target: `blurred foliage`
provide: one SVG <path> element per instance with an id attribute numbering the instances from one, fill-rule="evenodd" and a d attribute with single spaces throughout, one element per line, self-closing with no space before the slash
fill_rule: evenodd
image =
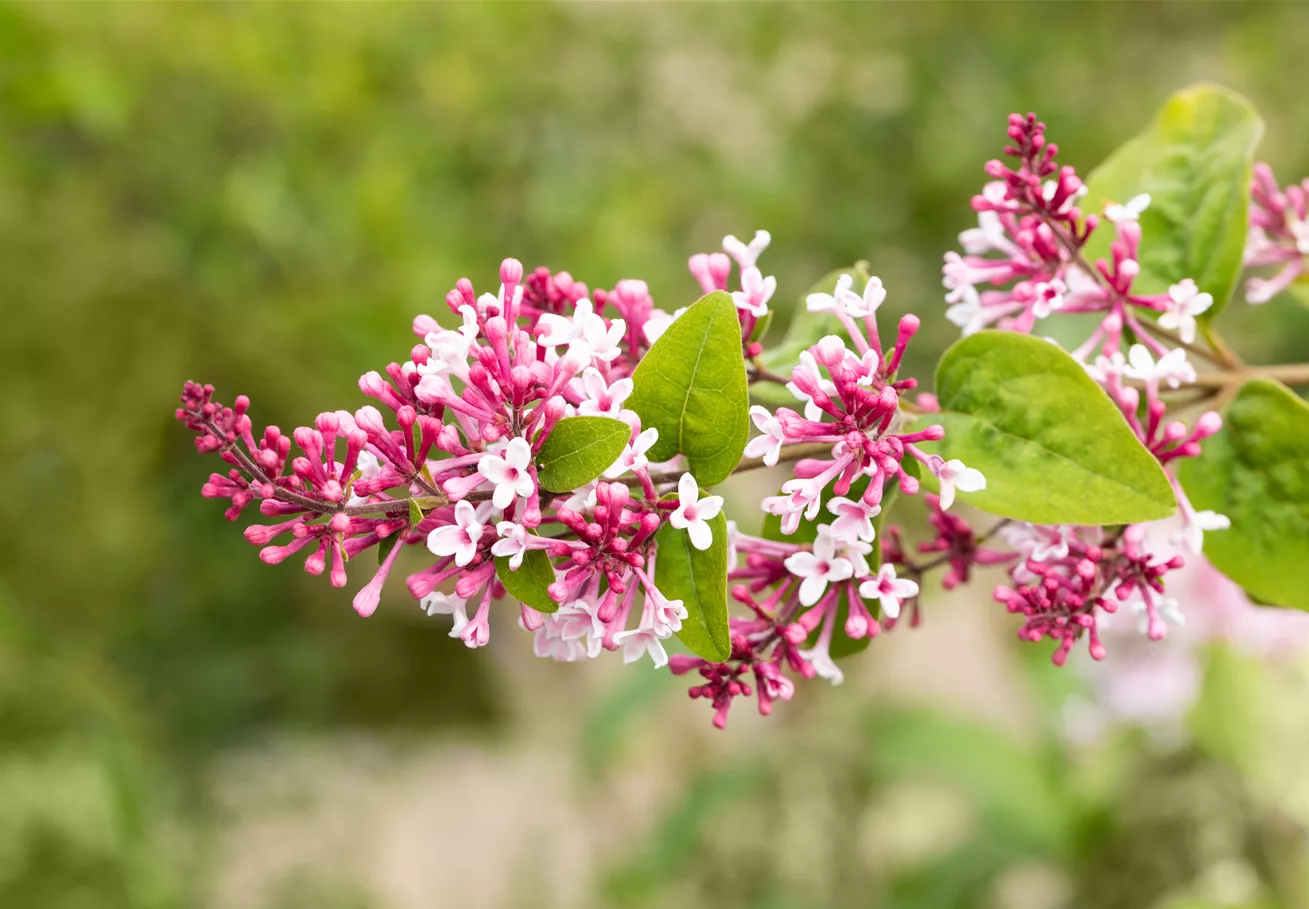
<path id="1" fill-rule="evenodd" d="M 493 663 L 422 625 L 399 588 L 367 624 L 349 610 L 349 596 L 288 566 L 266 567 L 198 489 L 210 470 L 170 416 L 183 379 L 214 381 L 224 398 L 249 393 L 258 419 L 290 429 L 323 409 L 358 406 L 355 377 L 407 351 L 415 312 L 441 314 L 443 294 L 461 274 L 487 285 L 505 254 L 567 270 L 596 287 L 640 275 L 669 310 L 695 296 L 684 259 L 730 232 L 773 231 L 767 262 L 789 300 L 837 263 L 866 259 L 888 284 L 892 314 L 939 307 L 939 257 L 971 219 L 968 205 L 1012 109 L 1041 111 L 1068 160 L 1086 171 L 1143 124 L 1169 91 L 1200 78 L 1225 82 L 1254 100 L 1270 126 L 1262 154 L 1286 178 L 1309 173 L 1307 8 L 1292 4 L 897 4 L 93 5 L 13 3 L 0 6 L 0 444 L 10 492 L 0 503 L 0 574 L 13 592 L 0 625 L 0 904 L 43 907 L 195 905 L 186 845 L 203 802 L 202 771 L 218 754 L 273 730 L 369 729 L 390 735 L 497 733 L 509 720 Z M 983 905 L 976 883 L 1013 869 L 1012 836 L 1055 861 L 1095 861 L 1070 845 L 1091 807 L 1066 814 L 1053 759 L 978 730 L 876 717 L 889 731 L 830 741 L 796 774 L 768 759 L 724 796 L 829 779 L 847 796 L 892 798 L 928 753 L 977 747 L 978 764 L 929 766 L 934 803 L 947 821 L 961 811 L 984 831 L 888 883 L 852 858 L 790 905 L 818 905 L 872 884 L 890 906 Z M 712 850 L 653 845 L 659 868 L 699 867 L 681 883 L 690 892 L 744 852 L 754 862 L 720 905 L 748 904 L 783 867 L 729 819 Z M 1257 362 L 1302 358 L 1309 314 L 1291 306 L 1232 306 L 1219 323 Z M 908 367 L 924 376 L 954 328 L 929 318 Z M 625 733 L 597 723 L 595 767 Z M 702 818 L 690 807 L 671 822 L 679 843 Z M 313 885 L 294 885 L 277 905 L 317 901 Z M 764 818 L 787 846 L 787 817 Z M 1120 895 L 1096 905 L 1148 906 Z M 1100 806 L 1103 823 L 1133 824 Z M 836 832 L 858 822 L 836 811 Z"/>

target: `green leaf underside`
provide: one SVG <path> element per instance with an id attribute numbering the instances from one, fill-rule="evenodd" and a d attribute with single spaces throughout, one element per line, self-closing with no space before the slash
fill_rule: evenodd
<path id="1" fill-rule="evenodd" d="M 869 278 L 868 262 L 858 262 L 853 266 L 837 269 L 827 274 L 817 282 L 797 301 L 785 335 L 778 344 L 767 349 L 761 357 L 762 364 L 771 371 L 788 376 L 798 360 L 799 354 L 827 335 L 837 335 L 849 340 L 847 334 L 837 318 L 829 313 L 808 313 L 806 302 L 808 295 L 816 293 L 832 293 L 841 275 L 849 274 L 852 278 L 852 290 L 861 295 Z M 793 395 L 782 385 L 775 383 L 759 383 L 750 390 L 755 399 L 776 406 L 791 406 L 797 403 Z"/>
<path id="2" fill-rule="evenodd" d="M 694 548 L 687 532 L 665 523 L 656 534 L 655 583 L 669 600 L 680 599 L 689 613 L 677 637 L 695 654 L 711 661 L 723 661 L 731 655 L 731 644 L 727 600 L 727 524 L 725 515 L 721 513 L 707 522 L 714 533 L 712 545 L 704 551 Z"/>
<path id="3" fill-rule="evenodd" d="M 509 596 L 542 613 L 554 613 L 559 606 L 549 597 L 548 586 L 555 582 L 555 574 L 548 556 L 544 550 L 528 550 L 517 570 L 511 569 L 508 557 L 495 557 L 495 567 L 497 576 Z"/>
<path id="4" fill-rule="evenodd" d="M 1208 509 L 1225 515 L 1232 521 L 1230 530 L 1205 533 L 1205 554 L 1212 563 L 1262 603 L 1309 610 L 1309 406 L 1281 383 L 1258 378 L 1244 384 L 1227 412 L 1223 429 L 1204 442 L 1201 456 L 1183 461 L 1180 479 L 1195 509 Z"/>
<path id="5" fill-rule="evenodd" d="M 598 416 L 577 416 L 560 420 L 542 446 L 536 458 L 539 484 L 549 491 L 558 492 L 574 490 L 597 478 L 619 458 L 631 436 L 631 429 L 627 424 L 614 418 Z"/>
<path id="6" fill-rule="evenodd" d="M 1136 437 L 1114 403 L 1070 356 L 1047 341 L 1015 333 L 984 331 L 962 339 L 945 352 L 937 367 L 936 390 L 943 412 L 920 417 L 918 428 L 940 422 L 947 432 L 941 443 L 923 445 L 948 460 L 958 459 L 983 473 L 988 486 L 977 493 L 959 493 L 957 497 L 986 512 L 1029 522 L 1091 525 L 1129 523 L 1161 519 L 1174 513 L 1176 506 L 1171 486 L 1161 466 Z M 934 478 L 924 471 L 924 485 L 934 488 Z"/>
<path id="7" fill-rule="evenodd" d="M 398 531 L 380 541 L 378 545 L 377 553 L 378 565 L 382 564 L 397 544 L 401 535 Z"/>
<path id="8" fill-rule="evenodd" d="M 633 374 L 634 390 L 627 403 L 641 418 L 643 429 L 657 428 L 660 436 L 648 454 L 651 461 L 666 461 L 680 453 L 687 456 L 690 471 L 701 486 L 711 486 L 726 478 L 739 463 L 749 432 L 749 397 L 737 310 L 730 295 L 720 291 L 705 295 L 671 324 L 647 353 Z"/>
<path id="9" fill-rule="evenodd" d="M 1183 278 L 1194 278 L 1200 290 L 1212 294 L 1215 302 L 1200 319 L 1213 319 L 1225 305 L 1237 281 L 1246 240 L 1249 188 L 1254 151 L 1263 131 L 1263 123 L 1251 105 L 1239 95 L 1216 85 L 1197 85 L 1171 96 L 1145 131 L 1119 148 L 1088 179 L 1089 193 L 1081 207 L 1086 212 L 1099 214 L 1106 202 L 1124 203 L 1140 193 L 1149 193 L 1153 202 L 1140 218 L 1143 239 L 1140 248 L 1141 271 L 1134 285 L 1136 293 L 1160 293 Z M 1094 234 L 1086 250 L 1088 261 L 1108 257 L 1115 230 L 1107 223 Z"/>

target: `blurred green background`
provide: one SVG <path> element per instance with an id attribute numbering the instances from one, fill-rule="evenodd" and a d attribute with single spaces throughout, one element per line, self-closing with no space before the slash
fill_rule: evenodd
<path id="1" fill-rule="evenodd" d="M 740 704 L 722 735 L 667 675 L 612 665 L 558 667 L 536 661 L 502 614 L 492 650 L 466 652 L 392 585 L 376 618 L 360 622 L 342 592 L 288 565 L 267 567 L 198 489 L 212 468 L 171 416 L 182 381 L 192 377 L 253 398 L 256 420 L 294 428 L 321 410 L 360 405 L 356 376 L 405 355 L 414 313 L 443 314 L 443 295 L 461 275 L 490 287 L 502 256 L 568 270 L 594 287 L 642 276 L 669 311 L 696 295 L 684 261 L 730 232 L 773 231 L 764 263 L 789 301 L 830 268 L 866 257 L 890 289 L 889 307 L 925 317 L 909 368 L 923 377 L 955 331 L 941 315 L 940 254 L 953 246 L 1011 110 L 1036 110 L 1083 173 L 1141 127 L 1168 93 L 1195 80 L 1218 80 L 1250 96 L 1269 123 L 1261 154 L 1286 182 L 1309 173 L 1309 6 L 1298 4 L 883 4 L 91 5 L 0 5 L 0 443 L 8 493 L 0 498 L 0 906 L 21 909 L 664 905 L 734 907 L 1293 909 L 1309 905 L 1304 768 L 1309 677 L 1298 656 L 1265 659 L 1219 643 L 1192 648 L 1200 706 L 1147 724 L 1112 722 L 1091 739 L 1069 735 L 1069 707 L 1092 696 L 1095 675 L 1048 670 L 1044 649 L 1019 649 L 986 580 L 930 606 L 928 628 L 878 642 L 841 689 L 807 691 L 764 724 Z M 1309 359 L 1309 314 L 1284 300 L 1256 310 L 1236 302 L 1219 323 L 1254 363 Z"/>

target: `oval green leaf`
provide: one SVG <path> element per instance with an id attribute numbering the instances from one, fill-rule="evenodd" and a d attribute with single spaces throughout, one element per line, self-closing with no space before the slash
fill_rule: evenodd
<path id="1" fill-rule="evenodd" d="M 948 459 L 958 459 L 984 473 L 988 486 L 978 493 L 959 493 L 959 498 L 986 512 L 1034 523 L 1091 525 L 1131 523 L 1160 519 L 1173 514 L 1177 506 L 1170 482 L 1155 457 L 1141 444 L 1109 397 L 1068 354 L 1046 341 L 1017 333 L 984 331 L 963 339 L 948 349 L 937 366 L 936 391 L 943 413 L 923 415 L 918 424 L 942 423 L 947 434 L 939 444 L 922 446 Z M 930 487 L 932 476 L 924 471 L 923 484 Z"/>
<path id="2" fill-rule="evenodd" d="M 579 488 L 598 477 L 618 459 L 631 436 L 631 429 L 626 423 L 613 418 L 597 416 L 578 416 L 560 420 L 542 446 L 536 457 L 538 477 L 541 486 L 552 492 L 563 492 Z"/>
<path id="3" fill-rule="evenodd" d="M 541 613 L 554 613 L 559 606 L 549 597 L 548 588 L 555 580 L 555 572 L 548 556 L 544 550 L 528 550 L 516 571 L 509 566 L 510 557 L 495 557 L 496 574 L 508 595 Z"/>
<path id="4" fill-rule="evenodd" d="M 634 391 L 626 404 L 640 416 L 643 429 L 657 428 L 660 436 L 648 454 L 651 461 L 665 461 L 680 453 L 687 456 L 691 472 L 701 486 L 711 486 L 726 478 L 739 463 L 749 432 L 749 397 L 737 310 L 730 295 L 719 290 L 700 299 L 670 325 L 647 353 L 633 374 Z"/>
<path id="5" fill-rule="evenodd" d="M 681 599 L 688 613 L 677 636 L 695 654 L 711 661 L 724 661 L 732 654 L 727 601 L 727 518 L 721 513 L 708 522 L 713 532 L 713 544 L 703 552 L 693 546 L 686 531 L 677 529 L 668 523 L 662 525 L 656 535 L 655 583 L 668 599 Z"/>
<path id="6" fill-rule="evenodd" d="M 1258 378 L 1244 384 L 1228 411 L 1221 431 L 1204 441 L 1201 456 L 1183 462 L 1180 477 L 1194 508 L 1225 514 L 1231 521 L 1230 529 L 1205 534 L 1205 556 L 1220 570 L 1246 589 L 1253 598 L 1266 604 L 1309 610 L 1309 406 L 1281 383 Z"/>
<path id="7" fill-rule="evenodd" d="M 1151 194 L 1151 205 L 1140 217 L 1143 240 L 1140 249 L 1141 272 L 1133 286 L 1138 293 L 1158 293 L 1184 278 L 1193 278 L 1201 291 L 1211 293 L 1215 302 L 1201 318 L 1212 319 L 1225 306 L 1239 275 L 1246 238 L 1250 180 L 1254 151 L 1263 132 L 1263 122 L 1246 99 L 1218 85 L 1197 85 L 1179 92 L 1168 100 L 1145 131 L 1119 148 L 1088 178 L 1089 193 L 1081 208 L 1097 215 L 1106 202 L 1124 203 L 1140 193 Z M 1107 224 L 1093 234 L 1086 250 L 1088 259 L 1108 258 L 1114 230 Z"/>

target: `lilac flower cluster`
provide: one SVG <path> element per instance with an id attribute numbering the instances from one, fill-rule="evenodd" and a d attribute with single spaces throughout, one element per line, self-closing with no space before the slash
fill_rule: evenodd
<path id="1" fill-rule="evenodd" d="M 1255 165 L 1251 191 L 1250 223 L 1243 263 L 1249 267 L 1277 266 L 1278 271 L 1270 278 L 1252 277 L 1246 283 L 1246 300 L 1253 304 L 1265 303 L 1297 282 L 1303 282 L 1309 271 L 1309 178 L 1280 190 L 1272 169 L 1264 162 Z"/>
<path id="2" fill-rule="evenodd" d="M 948 316 L 966 335 L 988 325 L 1030 334 L 1038 321 L 1056 313 L 1100 313 L 1100 322 L 1072 354 L 1109 394 L 1138 438 L 1163 465 L 1200 454 L 1201 442 L 1222 426 L 1216 411 L 1204 411 L 1191 425 L 1168 419 L 1169 406 L 1160 391 L 1197 380 L 1187 354 L 1196 336 L 1196 317 L 1212 306 L 1213 298 L 1186 278 L 1160 294 L 1138 294 L 1134 289 L 1143 238 L 1139 218 L 1152 202 L 1146 194 L 1106 207 L 1104 216 L 1115 232 L 1108 260 L 1087 261 L 1083 252 L 1092 235 L 1105 226 L 1096 214 L 1083 214 L 1075 204 L 1087 191 L 1072 167 L 1056 165 L 1057 146 L 1045 140 L 1044 125 L 1031 114 L 1010 116 L 1006 154 L 1015 166 L 993 159 L 985 168 L 992 181 L 972 202 L 979 226 L 959 235 L 966 254 L 947 253 L 943 270 Z M 1073 643 L 1086 636 L 1092 658 L 1105 657 L 1096 624 L 1124 602 L 1145 616 L 1144 628 L 1153 640 L 1166 634 L 1165 617 L 1180 618 L 1175 602 L 1163 596 L 1165 574 L 1201 553 L 1204 531 L 1228 527 L 1225 516 L 1193 509 L 1177 479 L 1171 477 L 1183 529 L 1166 554 L 1145 546 L 1145 525 L 1116 528 L 1038 526 L 1008 522 L 997 530 L 1014 550 L 1013 585 L 996 587 L 995 599 L 1027 619 L 1019 636 L 1032 641 L 1056 640 L 1055 663 L 1063 664 Z M 936 547 L 958 552 L 966 531 L 938 524 Z M 948 578 L 966 577 L 970 557 L 960 553 Z"/>
<path id="3" fill-rule="evenodd" d="M 724 499 L 703 492 L 682 455 L 652 464 L 660 432 L 631 409 L 638 366 L 686 309 L 660 310 L 640 279 L 593 291 L 569 274 L 503 260 L 496 293 L 480 293 L 464 278 L 445 297 L 455 329 L 423 314 L 412 320 L 417 342 L 406 359 L 360 377 L 359 389 L 376 403 L 324 414 L 288 436 L 271 426 L 256 437 L 245 396 L 229 407 L 214 400 L 212 387 L 186 383 L 177 417 L 229 467 L 203 485 L 204 496 L 230 500 L 230 521 L 254 503 L 268 522 L 244 532 L 270 565 L 305 550 L 305 569 L 344 587 L 349 565 L 376 547 L 378 564 L 353 600 L 359 615 L 371 615 L 400 553 L 410 547 L 431 557 L 406 583 L 425 614 L 451 616 L 451 635 L 474 649 L 490 642 L 492 602 L 508 595 L 505 572 L 545 573 L 547 601 L 519 602 L 518 625 L 532 635 L 535 654 L 566 663 L 609 651 L 699 677 L 688 693 L 713 704 L 715 725 L 723 726 L 735 697 L 754 697 L 762 714 L 794 695 L 796 678 L 844 679 L 837 660 L 887 630 L 920 624 L 919 592 L 926 572 L 941 566 L 946 589 L 968 582 L 978 566 L 1005 566 L 1010 578 L 993 596 L 1024 621 L 1021 638 L 1053 641 L 1059 665 L 1082 639 L 1094 659 L 1105 657 L 1101 625 L 1121 609 L 1140 614 L 1142 631 L 1157 641 L 1181 616 L 1165 577 L 1201 550 L 1204 532 L 1228 526 L 1225 516 L 1195 509 L 1174 478 L 1178 531 L 1163 545 L 1149 526 L 1083 527 L 1000 521 L 982 535 L 951 509 L 958 494 L 985 490 L 982 472 L 930 450 L 946 431 L 930 420 L 939 403 L 899 374 L 906 349 L 921 323 L 905 314 L 884 340 L 877 320 L 887 292 L 879 278 L 840 277 L 830 291 L 808 294 L 806 308 L 834 329 L 802 351 L 786 376 L 764 369 L 762 335 L 778 283 L 757 265 L 772 238 L 761 230 L 748 242 L 726 236 L 722 252 L 692 255 L 688 268 L 704 294 L 730 294 L 749 382 L 778 382 L 796 399 L 796 407 L 749 408 L 755 429 L 738 469 L 790 464 L 779 494 L 762 499 L 767 532 L 752 537 L 727 521 L 726 540 L 715 540 Z M 1071 355 L 1108 394 L 1141 444 L 1165 467 L 1197 454 L 1222 421 L 1209 410 L 1186 423 L 1173 417 L 1171 393 L 1198 380 L 1187 354 L 1222 357 L 1196 347 L 1197 320 L 1215 301 L 1189 278 L 1158 294 L 1137 291 L 1145 195 L 1085 215 L 1078 206 L 1088 190 L 1031 114 L 1009 118 L 1007 158 L 985 165 L 990 181 L 972 201 L 979 225 L 959 235 L 963 250 L 945 256 L 946 317 L 969 335 L 985 327 L 1029 333 L 1055 313 L 1095 314 L 1099 321 Z M 721 662 L 666 650 L 690 612 L 656 582 L 662 528 L 679 532 L 696 551 L 725 548 L 731 597 L 742 609 L 728 621 L 731 654 Z M 1309 250 L 1305 185 L 1280 191 L 1263 165 L 1256 173 L 1248 263 L 1281 265 L 1277 278 L 1249 286 L 1254 303 L 1302 276 Z M 611 417 L 626 442 L 614 462 L 578 488 L 555 492 L 543 486 L 541 454 L 563 421 L 576 416 Z M 916 496 L 929 475 L 937 493 L 923 495 L 933 536 L 910 550 L 897 527 L 881 525 L 892 495 Z M 1105 228 L 1113 231 L 1108 257 L 1088 261 L 1087 244 Z"/>

